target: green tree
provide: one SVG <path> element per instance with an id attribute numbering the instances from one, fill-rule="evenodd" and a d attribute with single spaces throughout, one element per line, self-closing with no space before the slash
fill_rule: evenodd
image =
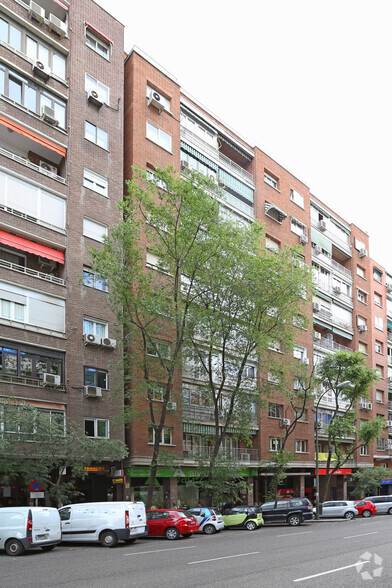
<path id="1" fill-rule="evenodd" d="M 380 487 L 380 482 L 388 477 L 388 470 L 384 467 L 378 466 L 367 468 L 361 468 L 351 476 L 356 483 L 355 490 L 351 493 L 355 496 L 364 497 L 375 494 Z"/>
<path id="2" fill-rule="evenodd" d="M 324 394 L 330 390 L 333 395 L 333 411 L 330 422 L 325 429 L 327 450 L 326 475 L 324 479 L 324 490 L 322 502 L 327 499 L 330 484 L 333 474 L 355 455 L 360 448 L 369 446 L 380 434 L 384 425 L 384 419 L 379 417 L 360 422 L 356 413 L 356 405 L 362 397 L 368 397 L 371 385 L 379 379 L 376 372 L 367 366 L 363 355 L 359 352 L 350 353 L 341 351 L 334 354 L 329 354 L 325 356 L 317 367 L 318 383 L 321 388 L 321 393 L 317 401 L 318 406 Z"/>
<path id="3" fill-rule="evenodd" d="M 121 460 L 128 454 L 125 444 L 121 440 L 95 439 L 87 437 L 76 423 L 69 421 L 65 424 L 63 414 L 55 417 L 28 404 L 9 400 L 0 405 L 0 420 L 3 424 L 3 432 L 0 438 L 0 471 L 22 476 L 26 484 L 34 480 L 42 481 L 45 492 L 50 501 L 58 506 L 77 497 L 80 493 L 75 487 L 76 483 L 87 476 L 86 467 L 95 462 Z"/>

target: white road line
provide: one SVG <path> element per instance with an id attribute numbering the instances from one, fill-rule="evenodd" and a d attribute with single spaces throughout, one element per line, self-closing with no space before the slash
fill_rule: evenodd
<path id="1" fill-rule="evenodd" d="M 185 546 L 187 547 L 170 548 L 153 550 L 140 552 L 131 553 L 123 554 L 126 556 L 133 556 L 143 554 L 155 553 L 160 552 L 170 551 L 179 550 L 188 549 L 196 547 L 197 546 Z"/>
<path id="2" fill-rule="evenodd" d="M 250 553 L 239 554 L 221 557 L 211 559 L 196 561 L 192 562 L 188 562 L 188 566 L 189 565 L 204 563 L 220 560 L 232 558 L 241 557 L 251 555 L 258 554 L 261 552 L 248 552 Z"/>
<path id="3" fill-rule="evenodd" d="M 304 532 L 298 532 L 292 531 L 291 533 L 283 534 L 276 536 L 278 537 L 293 536 L 305 534 L 309 534 L 313 533 L 312 531 Z"/>
<path id="4" fill-rule="evenodd" d="M 353 538 L 360 537 L 373 534 L 377 534 L 379 532 L 370 532 L 368 533 L 359 534 L 357 535 L 344 537 L 344 539 L 349 539 Z"/>
<path id="5" fill-rule="evenodd" d="M 303 581 L 317 577 L 333 573 L 347 569 L 358 566 L 362 564 L 369 563 L 370 561 L 371 560 L 366 560 L 362 561 L 362 560 L 354 564 L 353 564 L 339 568 L 334 569 L 324 572 L 305 577 L 293 580 L 294 582 L 298 582 Z"/>

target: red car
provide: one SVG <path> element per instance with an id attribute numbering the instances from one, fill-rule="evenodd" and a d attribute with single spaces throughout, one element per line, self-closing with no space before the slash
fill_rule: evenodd
<path id="1" fill-rule="evenodd" d="M 151 510 L 147 511 L 148 536 L 163 536 L 170 540 L 178 539 L 181 534 L 184 537 L 189 537 L 195 532 L 199 531 L 199 525 L 195 517 L 191 516 L 186 512 L 174 510 L 159 509 L 157 510 Z"/>
<path id="2" fill-rule="evenodd" d="M 368 517 L 372 516 L 372 514 L 376 514 L 377 510 L 375 505 L 370 501 L 366 500 L 362 500 L 354 503 L 354 508 L 358 511 L 358 515 L 360 515 L 367 518 Z"/>

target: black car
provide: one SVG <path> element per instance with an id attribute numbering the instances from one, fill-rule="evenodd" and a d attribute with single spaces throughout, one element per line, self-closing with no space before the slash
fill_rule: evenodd
<path id="1" fill-rule="evenodd" d="M 296 526 L 301 525 L 303 521 L 309 520 L 313 520 L 313 508 L 311 502 L 306 498 L 291 498 L 287 499 L 279 499 L 267 502 L 258 507 L 257 511 L 262 513 L 265 524 L 274 523 L 286 523 L 292 526 Z"/>

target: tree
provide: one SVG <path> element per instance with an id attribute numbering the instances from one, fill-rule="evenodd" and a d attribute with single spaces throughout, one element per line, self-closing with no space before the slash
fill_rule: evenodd
<path id="1" fill-rule="evenodd" d="M 62 414 L 55 417 L 28 404 L 10 400 L 2 403 L 0 407 L 3 430 L 0 440 L 0 471 L 22 476 L 26 484 L 34 480 L 42 481 L 47 498 L 58 506 L 77 497 L 80 493 L 75 487 L 76 481 L 84 479 L 87 475 L 86 467 L 95 462 L 121 460 L 127 455 L 125 444 L 118 440 L 88 438 L 74 421 L 65 423 Z"/>
<path id="2" fill-rule="evenodd" d="M 364 497 L 374 494 L 380 487 L 380 482 L 388 477 L 388 471 L 385 467 L 379 466 L 368 468 L 361 468 L 351 476 L 356 483 L 356 487 L 352 494 L 355 496 Z"/>
<path id="3" fill-rule="evenodd" d="M 355 455 L 360 448 L 369 446 L 380 434 L 384 425 L 384 419 L 379 417 L 358 423 L 358 419 L 355 409 L 360 398 L 368 396 L 371 384 L 378 380 L 377 373 L 366 365 L 364 357 L 360 352 L 351 353 L 342 351 L 335 354 L 329 354 L 325 356 L 317 367 L 318 383 L 323 390 L 316 404 L 316 410 L 322 398 L 326 392 L 331 391 L 333 395 L 333 411 L 329 423 L 326 427 L 326 433 L 327 457 L 323 501 L 327 499 L 328 491 L 333 474 Z"/>

